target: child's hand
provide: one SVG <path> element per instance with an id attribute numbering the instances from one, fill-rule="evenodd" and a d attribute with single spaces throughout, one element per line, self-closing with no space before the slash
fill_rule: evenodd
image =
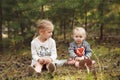
<path id="1" fill-rule="evenodd" d="M 44 64 L 48 64 L 48 63 L 52 62 L 52 59 L 50 58 L 45 58 Z"/>
<path id="2" fill-rule="evenodd" d="M 84 60 L 85 57 L 83 55 L 81 58 L 80 56 L 80 60 Z"/>
<path id="3" fill-rule="evenodd" d="M 84 56 L 80 57 L 76 57 L 75 60 L 77 61 L 84 60 Z"/>
<path id="4" fill-rule="evenodd" d="M 44 59 L 38 59 L 38 61 L 40 64 L 44 64 Z"/>
<path id="5" fill-rule="evenodd" d="M 84 57 L 85 59 L 89 59 L 89 57 L 85 56 Z"/>

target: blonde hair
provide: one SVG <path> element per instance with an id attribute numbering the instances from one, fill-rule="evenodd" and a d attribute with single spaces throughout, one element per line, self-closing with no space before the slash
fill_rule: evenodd
<path id="1" fill-rule="evenodd" d="M 50 20 L 44 19 L 42 20 L 38 20 L 36 24 L 37 26 L 37 31 L 34 36 L 33 38 L 37 37 L 38 35 L 39 37 L 39 29 L 48 29 L 50 27 L 54 27 L 54 26 Z"/>
<path id="2" fill-rule="evenodd" d="M 86 32 L 84 28 L 82 27 L 75 27 L 73 30 L 73 34 L 77 31 L 79 31 L 83 36 L 84 34 L 85 39 L 86 37 Z"/>

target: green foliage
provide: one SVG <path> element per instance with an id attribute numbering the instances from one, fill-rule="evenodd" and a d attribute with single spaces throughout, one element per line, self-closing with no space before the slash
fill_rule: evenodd
<path id="1" fill-rule="evenodd" d="M 113 36 L 120 35 L 118 34 L 119 29 L 120 13 L 120 1 L 118 0 L 93 0 L 95 1 L 87 0 L 44 0 L 8 0 L 2 0 L 2 16 L 1 16 L 3 20 L 2 19 L 2 24 L 4 28 L 3 30 L 4 32 L 4 29 L 8 29 L 8 36 L 12 38 L 9 39 L 13 40 L 17 40 L 15 41 L 18 42 L 20 37 L 20 41 L 28 40 L 30 37 L 32 40 L 32 37 L 35 31 L 34 27 L 37 20 L 40 19 L 44 18 L 49 19 L 52 21 L 55 26 L 55 31 L 54 31 L 56 39 L 59 40 L 59 36 L 62 38 L 60 39 L 65 41 L 63 42 L 71 41 L 70 34 L 72 30 L 75 26 L 81 26 L 86 28 L 90 33 L 89 33 L 91 37 L 99 37 L 102 31 L 104 32 L 103 34 L 107 35 L 117 33 Z M 104 24 L 103 27 L 103 31 L 102 29 L 100 33 L 100 24 Z M 28 45 L 29 43 L 31 41 L 28 41 Z M 112 33 L 110 32 L 112 29 Z"/>
<path id="2" fill-rule="evenodd" d="M 9 26 L 10 27 L 14 30 L 17 30 L 20 26 L 21 25 L 17 22 L 11 22 Z"/>

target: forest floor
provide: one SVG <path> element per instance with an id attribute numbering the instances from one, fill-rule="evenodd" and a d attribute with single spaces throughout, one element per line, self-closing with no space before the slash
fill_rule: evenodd
<path id="1" fill-rule="evenodd" d="M 96 62 L 94 66 L 94 69 L 90 70 L 90 72 L 88 72 L 88 70 L 84 69 L 86 70 L 81 71 L 73 66 L 64 65 L 62 66 L 57 67 L 57 70 L 52 74 L 51 74 L 46 71 L 45 71 L 40 74 L 34 73 L 35 74 L 30 74 L 28 68 L 31 63 L 31 56 L 30 49 L 22 51 L 18 54 L 12 54 L 11 51 L 8 55 L 8 53 L 4 53 L 4 55 L 0 55 L 0 80 L 120 80 L 120 47 L 115 46 L 109 47 L 102 45 L 98 46 L 95 47 L 93 45 L 92 48 L 94 52 L 93 53 L 92 60 L 93 58 Z M 64 43 L 64 45 L 62 45 L 57 48 L 58 52 L 58 59 L 67 59 L 68 57 L 67 47 Z"/>

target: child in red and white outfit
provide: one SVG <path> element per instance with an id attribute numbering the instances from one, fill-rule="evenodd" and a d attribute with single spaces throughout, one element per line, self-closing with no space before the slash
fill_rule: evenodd
<path id="1" fill-rule="evenodd" d="M 88 42 L 86 40 L 85 42 L 86 36 L 86 32 L 84 28 L 80 27 L 76 27 L 75 29 L 73 29 L 72 39 L 73 37 L 74 41 L 70 43 L 68 50 L 70 54 L 70 58 L 67 60 L 67 64 L 71 65 L 75 65 L 75 67 L 82 69 L 86 67 L 87 66 L 90 68 L 92 68 L 92 64 L 96 63 L 94 62 L 96 61 L 92 61 L 90 58 L 92 54 L 92 51 Z"/>

